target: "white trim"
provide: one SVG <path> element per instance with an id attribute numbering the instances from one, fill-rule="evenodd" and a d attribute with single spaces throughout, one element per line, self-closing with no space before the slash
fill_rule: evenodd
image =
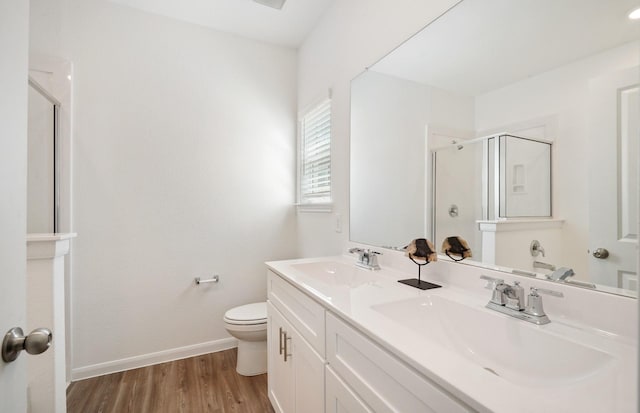
<path id="1" fill-rule="evenodd" d="M 52 104 L 59 107 L 63 104 L 43 86 L 38 82 L 30 75 L 28 77 L 28 84 L 33 88 Z"/>
<path id="2" fill-rule="evenodd" d="M 65 240 L 72 239 L 77 237 L 77 233 L 29 233 L 26 238 L 27 243 L 47 242 Z"/>
<path id="3" fill-rule="evenodd" d="M 296 206 L 298 212 L 321 213 L 328 213 L 332 212 L 333 208 L 333 203 L 297 203 Z"/>
<path id="4" fill-rule="evenodd" d="M 516 231 L 548 229 L 560 229 L 565 221 L 562 219 L 507 219 L 505 220 L 492 220 L 488 221 L 482 220 L 476 221 L 478 225 L 479 230 L 483 232 L 495 232 Z"/>
<path id="5" fill-rule="evenodd" d="M 107 362 L 72 369 L 72 381 L 80 380 L 89 378 L 157 364 L 225 350 L 237 347 L 237 339 L 230 337 L 223 339 L 177 348 Z"/>
<path id="6" fill-rule="evenodd" d="M 74 233 L 73 226 L 73 184 L 72 180 L 73 138 L 73 66 L 71 62 L 59 57 L 43 55 L 35 53 L 29 55 L 29 70 L 28 75 L 34 82 L 45 76 L 50 78 L 48 83 L 37 82 L 39 87 L 58 102 L 57 152 L 59 168 L 57 177 L 59 191 L 56 203 L 58 209 L 58 233 Z M 71 367 L 73 363 L 73 320 L 73 303 L 71 298 L 72 282 L 73 255 L 72 251 L 74 241 L 71 241 L 71 251 L 65 258 L 65 304 L 66 346 L 65 350 L 66 358 L 65 376 L 68 381 L 71 376 Z"/>
<path id="7" fill-rule="evenodd" d="M 70 251 L 70 240 L 74 238 L 76 234 L 53 234 L 47 239 L 46 234 L 38 234 L 32 240 L 30 234 L 27 238 L 27 260 L 40 260 L 45 259 L 49 260 L 66 256 Z"/>

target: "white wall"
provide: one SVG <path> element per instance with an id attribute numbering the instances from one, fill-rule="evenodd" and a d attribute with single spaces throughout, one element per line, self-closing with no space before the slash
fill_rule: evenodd
<path id="1" fill-rule="evenodd" d="M 26 178 L 27 140 L 27 89 L 29 6 L 28 2 L 21 0 L 8 0 L 0 2 L 0 89 L 0 143 L 2 158 L 0 165 L 0 224 L 2 232 L 0 239 L 0 334 L 4 335 L 12 327 L 21 327 L 28 333 L 33 326 L 25 325 L 26 280 Z M 27 357 L 23 353 L 17 360 L 11 363 L 0 362 L 0 412 L 25 412 L 27 408 L 26 377 L 27 369 Z"/>
<path id="2" fill-rule="evenodd" d="M 43 0 L 34 0 L 32 51 L 61 55 L 74 63 L 74 209 L 75 230 L 72 295 L 73 365 L 75 378 L 215 348 L 228 343 L 222 319 L 225 310 L 237 305 L 266 299 L 265 260 L 296 257 L 294 201 L 295 161 L 296 51 L 252 41 L 102 1 L 59 0 L 60 11 Z M 208 277 L 218 273 L 222 281 L 217 285 L 195 287 L 194 276 Z M 48 18 L 60 18 L 61 26 L 50 24 Z"/>
<path id="3" fill-rule="evenodd" d="M 337 1 L 326 12 L 299 50 L 298 89 L 298 107 L 303 107 L 313 101 L 328 88 L 332 88 L 332 164 L 334 213 L 298 213 L 298 242 L 302 256 L 315 256 L 342 253 L 349 238 L 348 226 L 349 204 L 349 157 L 350 81 L 365 69 L 457 2 L 453 0 L 432 0 L 427 2 L 416 0 L 402 0 L 391 2 L 379 0 L 354 0 L 350 1 Z M 342 215 L 342 233 L 335 232 L 335 212 Z"/>

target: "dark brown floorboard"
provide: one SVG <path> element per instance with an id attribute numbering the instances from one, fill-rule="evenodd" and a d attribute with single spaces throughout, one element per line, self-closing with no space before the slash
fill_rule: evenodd
<path id="1" fill-rule="evenodd" d="M 67 391 L 67 405 L 68 413 L 243 413 L 274 413 L 267 396 L 267 374 L 250 377 L 239 376 L 235 371 L 236 357 L 236 349 L 220 352 L 92 378 L 71 383 Z"/>

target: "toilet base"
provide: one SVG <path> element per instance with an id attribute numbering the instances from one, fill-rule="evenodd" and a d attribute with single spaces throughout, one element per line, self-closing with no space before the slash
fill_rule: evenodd
<path id="1" fill-rule="evenodd" d="M 237 364 L 236 369 L 237 373 L 243 376 L 253 376 L 266 373 L 267 371 L 267 341 L 249 341 L 239 340 L 237 351 Z"/>

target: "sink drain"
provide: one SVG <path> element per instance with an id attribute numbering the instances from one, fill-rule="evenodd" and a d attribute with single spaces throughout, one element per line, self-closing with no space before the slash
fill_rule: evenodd
<path id="1" fill-rule="evenodd" d="M 500 377 L 500 375 L 494 371 L 494 370 L 488 367 L 484 367 L 485 370 L 499 377 Z"/>

